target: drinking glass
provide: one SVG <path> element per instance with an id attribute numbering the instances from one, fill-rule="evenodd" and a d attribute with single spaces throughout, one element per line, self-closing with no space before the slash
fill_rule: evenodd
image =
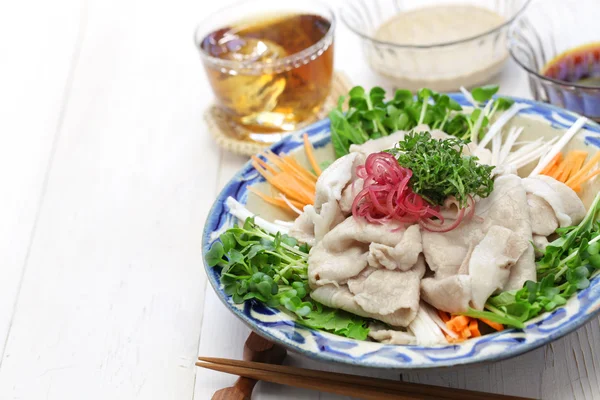
<path id="1" fill-rule="evenodd" d="M 333 41 L 336 21 L 333 11 L 316 0 L 289 3 L 276 0 L 255 0 L 237 3 L 212 14 L 201 23 L 195 32 L 195 42 L 218 105 L 233 122 L 244 127 L 243 131 L 247 132 L 246 139 L 262 142 L 274 142 L 280 139 L 283 133 L 295 130 L 313 121 L 329 94 L 333 71 Z M 236 41 L 235 32 L 241 28 L 273 22 L 274 26 L 268 25 L 268 38 L 259 37 L 242 39 L 242 46 Z M 310 44 L 304 25 L 296 31 L 290 31 L 290 24 L 285 18 L 301 15 L 303 19 L 294 19 L 297 23 L 308 24 L 314 22 L 323 35 L 318 41 Z M 224 42 L 227 47 L 225 58 L 216 56 Z M 241 50 L 230 55 L 228 46 L 238 46 Z"/>

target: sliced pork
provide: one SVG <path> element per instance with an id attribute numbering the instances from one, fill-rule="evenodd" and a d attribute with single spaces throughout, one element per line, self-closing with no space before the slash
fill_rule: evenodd
<path id="1" fill-rule="evenodd" d="M 484 238 L 474 249 L 471 255 L 468 273 L 471 278 L 471 304 L 474 309 L 482 310 L 489 296 L 497 290 L 503 288 L 508 282 L 512 267 L 528 248 L 530 244 L 523 236 L 507 228 L 496 225 L 493 225 L 487 232 Z"/>
<path id="2" fill-rule="evenodd" d="M 324 237 L 310 252 L 308 272 L 312 298 L 329 306 L 343 309 L 356 314 L 377 319 L 393 326 L 407 326 L 415 317 L 419 308 L 420 290 L 420 281 L 426 270 L 424 258 L 418 256 L 421 252 L 421 240 L 420 229 L 417 225 L 404 229 L 396 223 L 380 224 L 371 224 L 358 220 L 351 216 L 328 233 Z"/>
<path id="3" fill-rule="evenodd" d="M 527 202 L 529 207 L 532 229 L 533 234 L 548 236 L 555 232 L 559 225 L 555 212 L 548 202 L 541 197 L 532 193 L 527 193 Z"/>
<path id="4" fill-rule="evenodd" d="M 458 275 L 448 276 L 444 278 L 426 278 L 421 281 L 421 295 L 423 300 L 440 310 L 452 313 L 456 313 L 463 312 L 467 310 L 472 297 L 472 292 L 471 277 L 466 274 L 456 274 Z"/>
<path id="5" fill-rule="evenodd" d="M 397 132 L 389 136 L 350 148 L 351 153 L 339 159 L 323 172 L 317 183 L 315 205 L 306 207 L 294 224 L 290 234 L 312 245 L 308 260 L 308 275 L 312 298 L 327 306 L 384 322 L 389 326 L 374 324 L 369 334 L 372 339 L 391 344 L 429 344 L 445 342 L 439 323 L 431 318 L 433 310 L 424 306 L 424 301 L 442 312 L 459 313 L 471 308 L 482 310 L 488 298 L 498 291 L 520 289 L 527 280 L 536 280 L 534 247 L 543 249 L 548 243 L 547 236 L 553 234 L 557 228 L 578 224 L 587 213 L 583 204 L 572 189 L 552 178 L 541 176 L 523 179 L 506 171 L 495 179 L 493 192 L 486 198 L 476 200 L 474 217 L 463 221 L 457 228 L 447 232 L 425 231 L 417 225 L 404 226 L 396 222 L 374 224 L 352 217 L 352 203 L 363 187 L 363 182 L 356 174 L 356 167 L 364 163 L 369 154 L 390 148 L 403 138 L 406 132 Z M 440 212 L 451 224 L 458 211 L 447 202 Z M 431 131 L 433 136 L 443 140 L 448 135 L 439 131 Z M 477 154 L 485 159 L 490 154 Z M 472 145 L 465 152 L 473 151 Z M 430 131 L 426 125 L 421 129 Z"/>
<path id="6" fill-rule="evenodd" d="M 546 249 L 549 243 L 549 241 L 546 236 L 538 235 L 534 235 L 533 238 L 533 244 L 536 250 L 536 255 L 537 255 L 541 256 Z"/>
<path id="7" fill-rule="evenodd" d="M 561 227 L 576 225 L 585 217 L 586 211 L 585 207 L 582 202 L 574 191 L 566 185 L 549 176 L 541 175 L 529 178 L 524 178 L 522 181 L 527 193 L 531 193 L 545 200 L 554 211 L 557 221 Z"/>
<path id="8" fill-rule="evenodd" d="M 392 270 L 398 269 L 404 271 L 411 269 L 416 264 L 418 256 L 422 251 L 422 242 L 420 229 L 418 225 L 412 225 L 405 230 L 400 241 L 393 247 L 380 243 L 371 243 L 369 247 L 369 252 L 367 260 L 370 266 L 379 268 L 380 267 Z"/>
<path id="9" fill-rule="evenodd" d="M 356 178 L 355 174 L 356 166 L 364 163 L 364 157 L 360 154 L 356 153 L 347 155 L 338 159 L 321 174 L 316 184 L 315 204 L 306 206 L 301 214 L 296 220 L 290 231 L 290 235 L 298 239 L 311 245 L 315 244 L 323 238 L 325 234 L 341 222 L 349 215 L 350 211 L 341 209 L 339 202 L 341 200 L 343 190 Z"/>
<path id="10" fill-rule="evenodd" d="M 346 187 L 342 193 L 342 196 L 339 202 L 340 208 L 342 212 L 348 215 L 352 212 L 352 207 L 354 200 L 359 193 L 363 190 L 364 186 L 364 179 L 354 176 L 352 182 Z"/>
<path id="11" fill-rule="evenodd" d="M 327 233 L 321 241 L 311 250 L 308 261 L 309 284 L 314 287 L 331 283 L 342 284 L 348 279 L 356 276 L 369 265 L 370 247 L 375 244 L 385 246 L 391 250 L 400 244 L 406 232 L 412 237 L 413 231 L 403 230 L 398 223 L 381 224 L 370 224 L 365 221 L 359 220 L 351 216 Z M 403 250 L 399 249 L 394 252 L 399 262 L 404 262 L 404 255 L 399 253 Z M 388 258 L 385 263 L 392 263 L 397 261 Z M 371 255 L 371 259 L 376 259 L 378 255 Z M 380 266 L 377 262 L 373 262 L 374 267 Z M 397 264 L 395 268 L 388 269 L 395 269 L 401 267 Z M 411 252 L 407 248 L 406 255 Z M 415 256 L 413 264 L 417 261 Z"/>
<path id="12" fill-rule="evenodd" d="M 365 159 L 359 154 L 349 154 L 338 159 L 322 172 L 316 184 L 315 202 L 314 206 L 317 211 L 321 210 L 322 205 L 334 201 L 339 201 L 343 190 L 352 179 L 356 166 L 364 163 Z"/>
<path id="13" fill-rule="evenodd" d="M 369 331 L 368 336 L 376 341 L 386 344 L 400 345 L 417 344 L 417 339 L 412 333 L 398 330 L 392 330 L 385 327 L 385 325 L 377 323 L 373 323 L 369 325 Z"/>
<path id="14" fill-rule="evenodd" d="M 422 263 L 421 266 L 409 271 L 376 270 L 366 276 L 362 276 L 349 280 L 347 285 L 339 285 L 329 284 L 322 286 L 317 286 L 310 294 L 313 299 L 327 306 L 334 308 L 339 308 L 354 314 L 375 319 L 397 327 L 407 327 L 415 317 L 419 308 L 419 283 L 425 267 Z"/>
<path id="15" fill-rule="evenodd" d="M 496 178 L 495 189 L 489 197 L 477 202 L 475 211 L 476 217 L 461 224 L 457 229 L 445 233 L 423 232 L 423 251 L 430 269 L 435 272 L 434 277 L 422 281 L 422 294 L 425 300 L 439 309 L 453 313 L 465 311 L 470 305 L 481 309 L 487 297 L 496 290 L 522 286 L 526 280 L 535 280 L 536 273 L 533 249 L 530 243 L 532 236 L 525 190 L 519 177 L 515 175 L 507 175 Z M 516 246 L 517 252 L 512 249 L 506 250 L 502 245 L 494 246 L 494 237 L 503 239 L 503 245 Z M 490 279 L 502 279 L 498 282 L 485 283 L 485 274 L 490 274 Z M 501 252 L 510 251 L 510 257 Z"/>
<path id="16" fill-rule="evenodd" d="M 351 155 L 356 153 L 363 154 L 365 157 L 373 153 L 380 152 L 392 148 L 399 142 L 402 140 L 407 132 L 405 131 L 399 131 L 386 136 L 382 137 L 378 139 L 370 140 L 360 145 L 352 144 L 349 149 Z"/>

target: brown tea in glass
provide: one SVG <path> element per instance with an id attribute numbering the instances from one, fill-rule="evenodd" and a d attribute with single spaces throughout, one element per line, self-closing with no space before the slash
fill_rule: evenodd
<path id="1" fill-rule="evenodd" d="M 252 140 L 270 141 L 265 134 L 291 131 L 313 120 L 329 94 L 333 70 L 333 22 L 322 15 L 307 13 L 288 13 L 242 19 L 211 31 L 198 41 L 204 65 L 212 88 L 219 104 L 232 119 L 258 135 L 249 135 Z"/>

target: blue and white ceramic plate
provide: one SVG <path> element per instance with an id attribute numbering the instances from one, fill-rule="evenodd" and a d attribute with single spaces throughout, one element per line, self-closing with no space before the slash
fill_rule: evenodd
<path id="1" fill-rule="evenodd" d="M 441 367 L 500 360 L 518 355 L 548 343 L 578 328 L 597 314 L 600 309 L 600 276 L 594 279 L 589 287 L 570 299 L 566 306 L 531 320 L 523 330 L 511 329 L 469 340 L 460 344 L 442 345 L 427 347 L 412 345 L 401 346 L 354 340 L 300 326 L 287 314 L 259 303 L 249 302 L 237 306 L 224 292 L 220 282 L 219 270 L 206 267 L 206 272 L 215 291 L 227 307 L 253 330 L 263 336 L 292 350 L 315 359 L 338 362 L 367 367 L 408 369 Z M 248 186 L 261 183 L 262 179 L 248 162 L 225 187 L 216 200 L 210 212 L 204 229 L 203 242 L 204 255 L 222 232 L 233 225 L 235 221 L 225 208 L 224 201 L 230 195 L 242 203 L 248 203 Z M 514 99 L 518 102 L 528 103 L 531 107 L 522 111 L 511 123 L 525 126 L 524 139 L 531 139 L 541 136 L 550 137 L 564 131 L 577 119 L 578 115 L 549 105 L 522 99 Z M 302 148 L 301 133 L 307 132 L 320 155 L 329 154 L 333 157 L 330 144 L 329 120 L 323 120 L 310 126 L 302 132 L 289 136 L 272 146 L 271 150 L 276 153 L 289 153 Z M 589 123 L 570 143 L 569 148 L 582 148 L 591 153 L 600 149 L 600 125 Z M 247 206 L 266 219 L 275 219 L 268 206 L 259 204 L 255 196 Z M 587 207 L 600 188 L 597 178 L 596 183 L 588 184 L 584 190 L 583 198 Z M 462 95 L 456 94 L 451 96 L 463 106 L 469 105 Z"/>

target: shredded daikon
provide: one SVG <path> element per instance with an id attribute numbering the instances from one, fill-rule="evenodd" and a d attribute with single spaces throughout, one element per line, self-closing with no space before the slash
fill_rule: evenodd
<path id="1" fill-rule="evenodd" d="M 229 209 L 230 214 L 231 214 L 241 221 L 245 221 L 248 217 L 254 217 L 255 224 L 269 233 L 274 235 L 279 232 L 283 234 L 287 234 L 290 230 L 288 228 L 277 224 L 272 223 L 261 218 L 257 216 L 236 200 L 232 197 L 228 197 L 225 202 L 226 205 Z"/>
<path id="2" fill-rule="evenodd" d="M 500 153 L 499 160 L 498 159 L 499 164 L 503 164 L 507 158 L 520 135 L 524 129 L 523 127 L 515 128 L 517 127 L 512 127 L 507 136 L 506 140 L 502 146 Z"/>
<path id="3" fill-rule="evenodd" d="M 460 90 L 469 103 L 471 103 L 473 107 L 478 107 L 478 103 L 476 102 L 472 96 L 472 95 L 463 85 L 462 87 L 461 85 Z"/>
<path id="4" fill-rule="evenodd" d="M 494 124 L 491 125 L 488 131 L 478 146 L 478 150 L 479 149 L 485 148 L 488 143 L 492 140 L 494 136 L 500 133 L 505 124 L 522 110 L 530 107 L 530 105 L 523 103 L 515 103 L 499 117 Z"/>
<path id="5" fill-rule="evenodd" d="M 539 174 L 548 164 L 568 143 L 574 136 L 589 120 L 585 117 L 580 117 L 567 131 L 545 156 L 541 159 L 536 167 L 529 176 L 534 176 Z"/>
<path id="6" fill-rule="evenodd" d="M 274 223 L 281 226 L 291 228 L 294 224 L 294 222 L 290 221 L 285 221 L 276 219 L 275 221 L 274 219 Z"/>
<path id="7" fill-rule="evenodd" d="M 530 153 L 531 154 L 524 155 L 520 158 L 514 161 L 512 165 L 517 169 L 521 168 L 537 160 L 543 156 L 550 148 L 551 144 L 545 144 L 544 146 Z"/>
<path id="8" fill-rule="evenodd" d="M 284 194 L 280 193 L 279 196 L 287 205 L 290 209 L 299 215 L 302 214 L 302 210 L 301 210 L 298 208 L 291 202 L 289 200 Z"/>
<path id="9" fill-rule="evenodd" d="M 457 333 L 448 328 L 444 321 L 441 319 L 436 311 L 426 303 L 421 303 L 421 307 L 424 307 L 426 312 L 436 325 L 444 332 L 449 336 L 455 338 L 459 337 Z"/>
<path id="10" fill-rule="evenodd" d="M 479 143 L 478 142 L 479 135 L 479 131 L 481 128 L 484 119 L 488 114 L 490 110 L 493 103 L 493 101 L 489 101 L 484 108 L 480 114 L 472 130 L 471 131 L 471 142 L 475 144 Z"/>
<path id="11" fill-rule="evenodd" d="M 549 142 L 543 143 L 540 137 L 539 141 L 535 141 L 529 144 L 524 146 L 517 151 L 511 154 L 508 159 L 507 163 L 511 164 L 517 169 L 522 167 L 544 156 L 558 139 L 556 138 L 551 139 Z"/>
<path id="12" fill-rule="evenodd" d="M 505 161 L 509 164 L 513 162 L 514 160 L 519 158 L 522 156 L 527 154 L 535 149 L 540 147 L 544 144 L 543 138 L 538 138 L 530 143 L 521 147 L 508 155 L 507 159 Z"/>
<path id="13" fill-rule="evenodd" d="M 513 147 L 516 146 L 522 146 L 527 145 L 533 142 L 533 140 L 524 140 L 522 141 L 518 141 L 514 143 Z"/>
<path id="14" fill-rule="evenodd" d="M 492 165 L 497 166 L 499 165 L 499 162 L 500 152 L 502 144 L 502 140 L 501 135 L 496 135 L 492 140 Z"/>
<path id="15" fill-rule="evenodd" d="M 417 339 L 417 344 L 426 346 L 443 343 L 448 343 L 440 327 L 435 323 L 426 310 L 422 301 L 421 303 L 415 319 L 409 324 L 408 329 Z"/>

